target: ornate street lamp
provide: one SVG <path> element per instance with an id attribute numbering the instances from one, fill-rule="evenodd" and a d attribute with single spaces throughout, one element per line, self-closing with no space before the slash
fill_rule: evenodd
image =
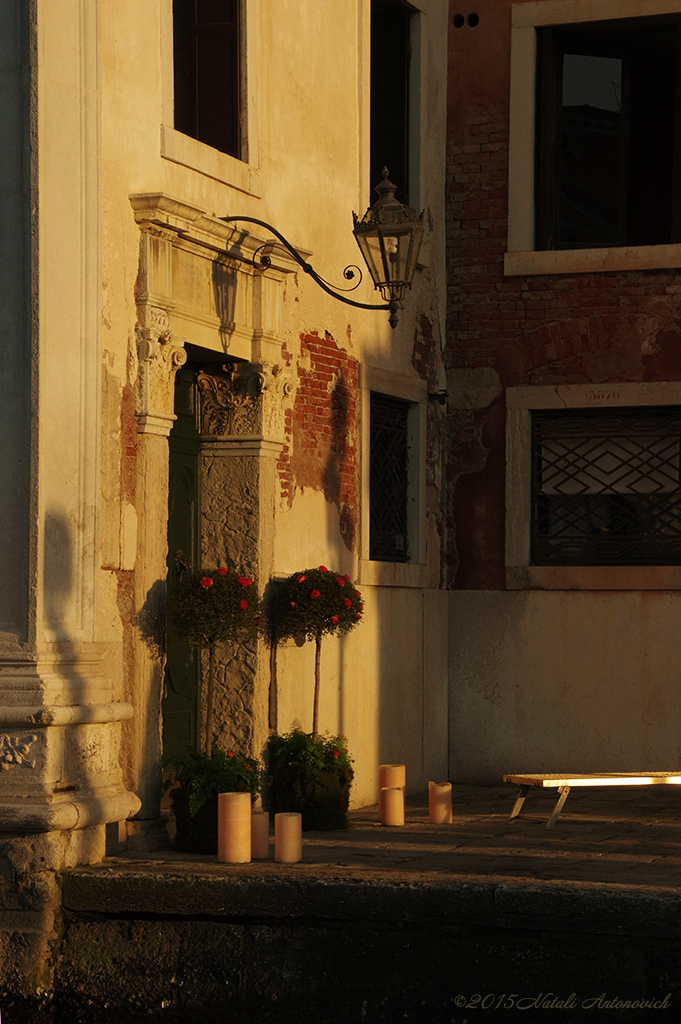
<path id="1" fill-rule="evenodd" d="M 281 246 L 322 289 L 335 298 L 357 308 L 390 311 L 389 323 L 394 329 L 398 321 L 397 310 L 402 308 L 402 300 L 405 290 L 411 287 L 423 233 L 423 214 L 419 217 L 414 210 L 403 205 L 395 199 L 396 186 L 388 180 L 388 168 L 383 168 L 383 181 L 376 188 L 379 198 L 366 212 L 360 220 L 353 211 L 354 234 L 374 283 L 385 301 L 384 305 L 362 303 L 346 297 L 330 286 L 297 251 L 280 232 L 264 221 L 255 218 L 235 216 L 221 218 L 225 223 L 240 222 L 255 224 L 272 232 Z M 271 267 L 271 256 L 261 251 L 272 246 L 272 242 L 266 242 L 256 250 L 253 257 L 253 265 L 265 268 Z M 345 267 L 343 274 L 346 280 L 352 280 L 359 274 L 358 281 L 345 291 L 354 291 L 362 281 L 362 271 L 355 265 Z"/>

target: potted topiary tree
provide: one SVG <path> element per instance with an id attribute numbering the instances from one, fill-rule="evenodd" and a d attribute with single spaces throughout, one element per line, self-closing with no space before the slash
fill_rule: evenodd
<path id="1" fill-rule="evenodd" d="M 315 680 L 313 718 L 313 735 L 318 733 L 321 654 L 322 638 L 328 634 L 345 634 L 361 622 L 363 606 L 360 592 L 353 585 L 349 576 L 333 572 L 323 566 L 294 573 L 278 586 L 274 604 L 274 621 L 273 626 L 275 642 L 288 638 L 315 641 Z"/>
<path id="2" fill-rule="evenodd" d="M 209 669 L 206 694 L 207 712 L 203 751 L 210 755 L 213 742 L 213 712 L 216 647 L 229 643 L 237 643 L 256 638 L 261 630 L 262 607 L 254 580 L 225 567 L 209 570 L 193 571 L 179 552 L 176 561 L 176 584 L 168 598 L 168 620 L 174 631 L 187 646 L 209 650 Z"/>
<path id="3" fill-rule="evenodd" d="M 287 638 L 315 641 L 315 678 L 312 734 L 296 728 L 284 736 L 272 735 L 268 742 L 269 765 L 275 811 L 297 811 L 303 815 L 303 828 L 332 829 L 349 827 L 347 814 L 353 771 L 346 740 L 341 736 L 319 736 L 320 677 L 322 638 L 328 634 L 345 634 L 361 621 L 363 609 L 361 595 L 348 576 L 329 571 L 324 565 L 292 574 L 278 586 L 273 605 L 273 635 L 275 643 Z"/>
<path id="4" fill-rule="evenodd" d="M 201 751 L 190 750 L 167 765 L 171 772 L 164 786 L 171 789 L 171 799 L 176 821 L 175 847 L 186 852 L 217 853 L 217 798 L 219 793 L 249 791 L 254 801 L 261 788 L 261 763 L 236 751 L 220 751 L 213 743 L 213 716 L 216 648 L 227 643 L 237 643 L 256 638 L 261 630 L 261 603 L 254 580 L 225 567 L 209 570 L 192 571 L 182 555 L 178 552 L 176 582 L 168 597 L 167 618 L 173 630 L 184 643 L 195 648 L 209 650 L 209 668 L 206 692 L 207 715 L 205 732 Z"/>

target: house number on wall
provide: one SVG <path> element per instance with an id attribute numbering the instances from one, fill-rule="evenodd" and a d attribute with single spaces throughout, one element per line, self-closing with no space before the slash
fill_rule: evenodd
<path id="1" fill-rule="evenodd" d="M 619 400 L 621 394 L 617 391 L 593 390 L 588 393 L 587 397 L 589 401 L 606 401 L 610 400 L 615 401 Z"/>

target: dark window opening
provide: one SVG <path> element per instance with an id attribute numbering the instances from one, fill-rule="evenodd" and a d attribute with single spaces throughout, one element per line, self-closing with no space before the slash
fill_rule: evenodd
<path id="1" fill-rule="evenodd" d="M 538 29 L 536 209 L 536 247 L 541 250 L 672 243 L 681 240 L 681 204 L 679 200 L 679 122 L 681 113 L 679 45 L 681 17 L 676 15 Z"/>
<path id="2" fill-rule="evenodd" d="M 372 392 L 370 411 L 370 560 L 405 562 L 409 560 L 407 511 L 408 507 L 408 421 L 409 403 Z"/>
<path id="3" fill-rule="evenodd" d="M 681 565 L 681 483 L 680 478 L 681 408 L 644 410 L 623 409 L 593 412 L 557 413 L 533 413 L 532 456 L 531 558 L 534 565 Z"/>
<path id="4" fill-rule="evenodd" d="M 174 127 L 184 134 L 237 158 L 240 154 L 240 67 L 239 0 L 173 0 L 174 92 Z"/>
<path id="5" fill-rule="evenodd" d="M 409 193 L 408 167 L 409 147 L 409 63 L 410 55 L 409 32 L 411 11 L 398 0 L 372 0 L 371 13 L 371 77 L 370 170 L 371 204 L 376 200 L 373 190 L 382 180 L 381 173 L 384 166 L 388 166 L 390 179 L 397 187 L 396 198 L 408 205 Z"/>

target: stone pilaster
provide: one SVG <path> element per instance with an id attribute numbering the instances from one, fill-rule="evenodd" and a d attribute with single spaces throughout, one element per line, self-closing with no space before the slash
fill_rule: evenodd
<path id="1" fill-rule="evenodd" d="M 275 482 L 276 461 L 283 447 L 286 409 L 292 407 L 295 388 L 291 373 L 280 365 L 265 363 L 242 363 L 227 365 L 221 374 L 199 373 L 198 382 L 201 399 L 202 462 L 202 557 L 204 565 L 227 564 L 255 577 L 261 590 L 268 584 L 273 567 Z M 221 649 L 217 659 L 217 696 L 215 712 L 216 735 L 221 746 L 232 747 L 260 755 L 268 733 L 269 688 L 270 684 L 269 653 L 264 644 Z"/>
<path id="2" fill-rule="evenodd" d="M 169 456 L 167 439 L 174 420 L 174 391 L 175 373 L 186 361 L 184 339 L 173 335 L 167 327 L 167 313 L 163 309 L 147 306 L 140 310 L 144 325 L 138 332 L 138 359 L 137 418 L 138 422 L 136 503 L 138 517 L 137 550 L 134 577 L 134 604 L 136 614 L 148 621 L 162 622 L 164 613 L 167 548 L 168 488 Z M 135 629 L 133 637 L 133 671 L 127 682 L 129 700 L 136 708 L 128 749 L 128 766 L 141 802 L 136 821 L 153 821 L 159 818 L 161 790 L 161 705 L 165 659 L 162 637 L 152 638 Z M 151 827 L 146 829 L 134 824 L 128 830 L 144 845 L 154 845 Z"/>

